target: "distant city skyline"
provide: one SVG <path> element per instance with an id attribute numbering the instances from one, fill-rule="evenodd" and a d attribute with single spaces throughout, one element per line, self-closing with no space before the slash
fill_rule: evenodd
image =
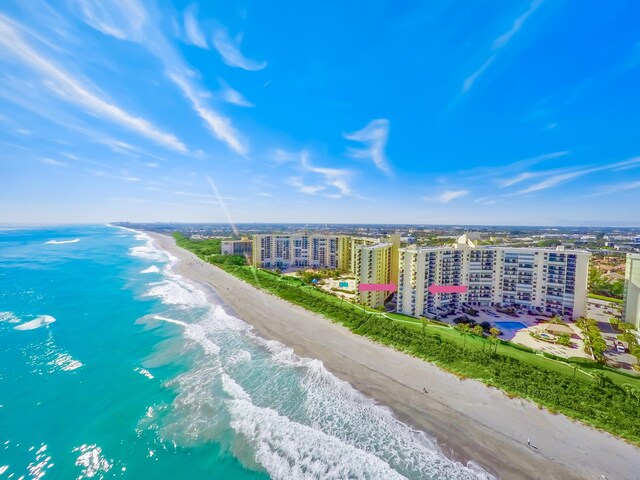
<path id="1" fill-rule="evenodd" d="M 67 2 L 5 2 L 0 9 L 0 224 L 67 224 L 127 221 L 141 222 L 330 223 L 635 227 L 640 223 L 640 165 L 637 113 L 640 109 L 640 36 L 635 25 L 640 5 L 632 1 L 584 6 L 543 0 L 521 1 L 399 3 L 387 1 L 293 5 L 239 1 L 224 5 L 201 2 L 71 0 Z"/>

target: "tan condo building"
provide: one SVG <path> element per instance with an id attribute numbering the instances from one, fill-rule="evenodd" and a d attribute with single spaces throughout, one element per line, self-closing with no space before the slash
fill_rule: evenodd
<path id="1" fill-rule="evenodd" d="M 385 239 L 351 238 L 351 261 L 352 271 L 356 279 L 356 302 L 375 308 L 382 306 L 393 290 L 383 290 L 359 291 L 360 284 L 398 284 L 398 253 L 400 242 L 400 236 L 394 235 Z"/>

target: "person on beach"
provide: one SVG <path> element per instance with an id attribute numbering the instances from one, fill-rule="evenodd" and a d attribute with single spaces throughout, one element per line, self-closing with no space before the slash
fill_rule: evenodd
<path id="1" fill-rule="evenodd" d="M 426 388 L 424 386 L 423 388 L 423 393 L 428 394 L 428 392 Z"/>
<path id="2" fill-rule="evenodd" d="M 530 439 L 527 439 L 527 445 L 530 446 L 531 446 Z"/>

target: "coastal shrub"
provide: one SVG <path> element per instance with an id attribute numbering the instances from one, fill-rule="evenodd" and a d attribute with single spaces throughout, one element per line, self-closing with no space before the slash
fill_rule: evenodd
<path id="1" fill-rule="evenodd" d="M 637 419 L 639 406 L 629 399 L 628 393 L 622 386 L 612 382 L 606 374 L 606 367 L 585 359 L 575 358 L 568 361 L 582 368 L 593 369 L 592 378 L 568 372 L 564 373 L 541 365 L 498 353 L 493 348 L 483 349 L 490 341 L 499 342 L 510 348 L 533 354 L 533 349 L 493 339 L 482 341 L 483 348 L 464 346 L 426 330 L 424 334 L 413 328 L 390 320 L 378 314 L 363 311 L 348 302 L 341 302 L 334 297 L 323 295 L 308 286 L 290 285 L 275 276 L 247 266 L 221 264 L 221 268 L 252 285 L 275 294 L 288 301 L 340 323 L 354 332 L 380 343 L 434 363 L 457 375 L 477 379 L 502 389 L 510 396 L 517 396 L 529 399 L 555 412 L 561 413 L 640 444 L 640 423 Z M 629 373 L 629 385 L 640 386 L 640 382 Z M 184 247 L 196 252 L 187 242 L 182 242 Z M 585 330 L 589 327 L 585 321 Z"/>
<path id="2" fill-rule="evenodd" d="M 209 255 L 207 258 L 208 261 L 217 265 L 246 265 L 246 258 L 242 255 L 229 255 L 215 254 L 213 255 Z"/>

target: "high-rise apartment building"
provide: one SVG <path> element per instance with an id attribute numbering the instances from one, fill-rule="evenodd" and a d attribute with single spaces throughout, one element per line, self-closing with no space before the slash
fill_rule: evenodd
<path id="1" fill-rule="evenodd" d="M 585 314 L 587 289 L 588 268 L 590 253 L 584 251 L 557 249 L 478 246 L 464 234 L 451 247 L 421 248 L 412 247 L 400 249 L 397 307 L 398 312 L 413 316 L 435 316 L 443 311 L 460 308 L 464 304 L 475 306 L 519 306 L 543 312 L 552 313 L 575 319 Z M 466 293 L 429 293 L 430 285 L 467 286 Z"/>
<path id="2" fill-rule="evenodd" d="M 337 269 L 341 267 L 340 253 L 344 248 L 344 237 L 336 235 L 323 235 L 299 233 L 297 234 L 279 234 L 255 235 L 253 239 L 253 262 L 254 266 L 265 268 L 306 268 L 304 267 Z"/>
<path id="3" fill-rule="evenodd" d="M 398 279 L 398 251 L 401 237 L 393 235 L 387 238 L 386 242 L 382 243 L 378 240 L 373 242 L 364 241 L 360 238 L 352 238 L 351 264 L 356 281 L 356 299 L 358 303 L 362 303 L 374 308 L 384 305 L 385 299 L 391 294 L 392 290 L 359 291 L 360 284 L 390 284 L 397 285 Z"/>
<path id="4" fill-rule="evenodd" d="M 624 314 L 625 322 L 635 325 L 636 329 L 640 329 L 640 254 L 627 254 L 626 261 L 625 277 L 624 300 Z"/>

